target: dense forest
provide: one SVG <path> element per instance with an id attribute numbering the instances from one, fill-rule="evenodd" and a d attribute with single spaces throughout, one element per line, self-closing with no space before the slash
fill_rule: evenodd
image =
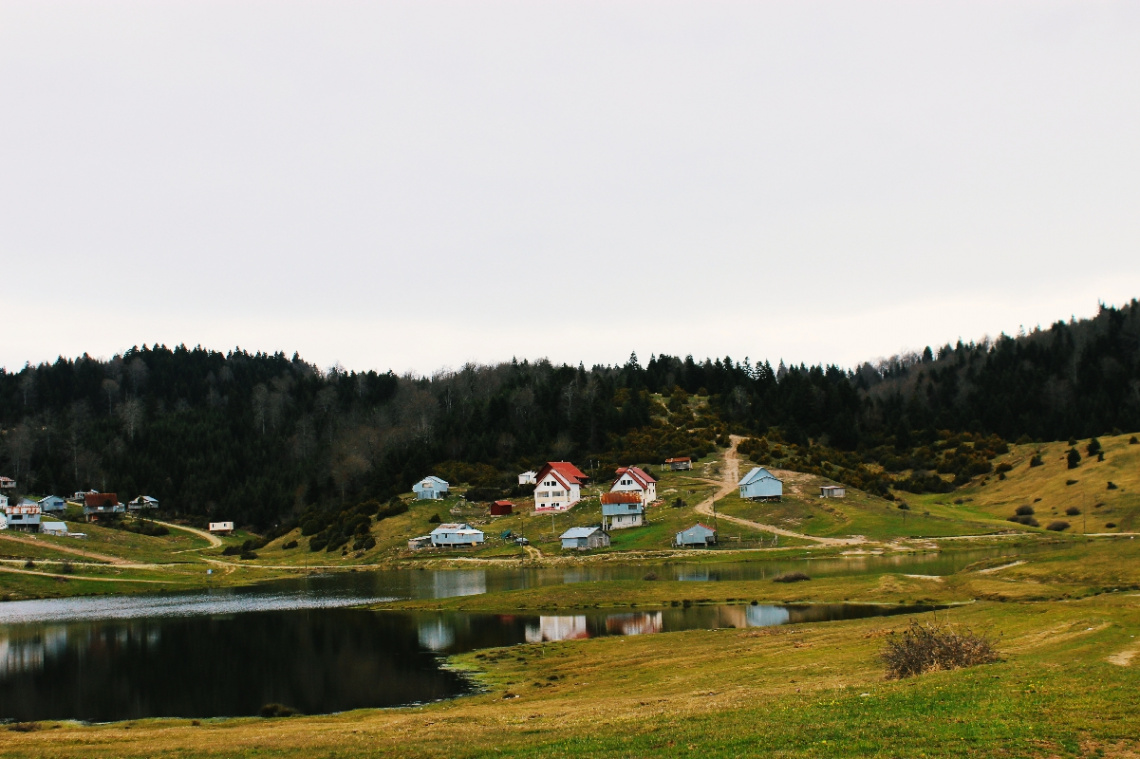
<path id="1" fill-rule="evenodd" d="M 464 367 L 423 377 L 317 368 L 297 356 L 144 345 L 102 362 L 87 356 L 0 373 L 0 474 L 16 478 L 22 492 L 68 494 L 82 488 L 156 496 L 169 511 L 198 519 L 223 516 L 265 531 L 294 523 L 307 512 L 392 497 L 429 472 L 490 490 L 510 488 L 515 473 L 549 458 L 572 459 L 603 478 L 618 464 L 655 463 L 665 456 L 706 454 L 734 433 L 750 436 L 744 451 L 756 460 L 795 465 L 886 494 L 889 482 L 911 489 L 937 488 L 984 471 L 1005 441 L 1058 439 L 1140 430 L 1140 309 L 1136 300 L 1119 309 L 1103 307 L 1094 319 L 1064 322 L 1013 337 L 931 348 L 846 370 L 835 366 L 772 366 L 767 362 L 653 356 L 643 365 L 634 355 L 622 366 L 558 366 L 544 360 Z"/>

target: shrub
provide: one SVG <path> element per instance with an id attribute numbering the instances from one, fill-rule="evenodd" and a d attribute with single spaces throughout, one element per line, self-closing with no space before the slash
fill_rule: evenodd
<path id="1" fill-rule="evenodd" d="M 1055 521 L 1049 524 L 1046 529 L 1059 532 L 1067 529 L 1071 526 L 1068 522 L 1063 521 Z"/>
<path id="2" fill-rule="evenodd" d="M 1032 456 L 1029 462 L 1029 466 L 1030 468 L 1042 466 L 1043 462 L 1042 458 L 1040 454 L 1036 454 Z"/>
<path id="3" fill-rule="evenodd" d="M 1008 472 L 1012 470 L 1012 465 L 1007 462 L 1003 462 L 996 467 L 995 471 L 1000 475 L 1000 474 Z"/>
<path id="4" fill-rule="evenodd" d="M 1024 516 L 1028 515 L 1032 515 L 1036 512 L 1033 507 L 1029 505 L 1024 505 L 1017 508 L 1015 512 L 1018 515 Z"/>
<path id="5" fill-rule="evenodd" d="M 1114 482 L 1110 481 L 1107 484 L 1107 490 L 1114 490 L 1118 489 L 1118 487 Z"/>
<path id="6" fill-rule="evenodd" d="M 282 550 L 289 550 L 294 549 L 298 547 L 298 541 L 294 539 L 283 544 L 282 546 Z"/>
<path id="7" fill-rule="evenodd" d="M 1070 438 L 1067 443 L 1067 444 L 1071 446 L 1075 446 L 1077 444 L 1077 440 L 1074 438 Z"/>
<path id="8" fill-rule="evenodd" d="M 1040 525 L 1038 522 L 1033 516 L 1023 515 L 1016 515 L 1009 518 L 1008 521 L 1028 526 L 1036 527 Z"/>
<path id="9" fill-rule="evenodd" d="M 62 574 L 72 574 L 74 571 L 74 567 L 71 561 L 64 561 L 61 566 L 60 570 Z"/>
<path id="10" fill-rule="evenodd" d="M 909 628 L 900 636 L 889 641 L 881 656 L 886 667 L 888 679 L 898 679 L 932 672 L 956 669 L 995 662 L 1000 660 L 992 642 L 986 637 L 966 629 L 958 629 L 949 625 L 923 624 L 912 622 Z"/>
<path id="11" fill-rule="evenodd" d="M 319 537 L 315 537 L 310 540 L 309 546 L 310 552 L 318 552 L 325 548 L 327 544 L 327 540 Z"/>
<path id="12" fill-rule="evenodd" d="M 1081 459 L 1080 453 L 1074 448 L 1070 448 L 1066 455 L 1067 465 L 1069 469 L 1074 469 L 1078 467 Z"/>
<path id="13" fill-rule="evenodd" d="M 33 732 L 41 728 L 37 722 L 17 722 L 9 725 L 7 730 L 15 732 Z"/>
<path id="14" fill-rule="evenodd" d="M 34 569 L 36 566 L 35 562 L 31 559 L 29 559 L 25 562 L 24 567 L 26 569 Z"/>
<path id="15" fill-rule="evenodd" d="M 1116 523 L 1115 523 L 1110 522 L 1105 524 L 1105 528 L 1107 529 L 1111 529 L 1117 527 Z"/>
<path id="16" fill-rule="evenodd" d="M 1074 506 L 1066 509 L 1066 515 L 1071 516 L 1076 516 L 1081 514 L 1080 508 Z"/>
<path id="17" fill-rule="evenodd" d="M 222 551 L 222 555 L 227 556 L 240 555 L 242 552 L 242 548 L 239 546 L 231 546 L 233 545 L 225 547 Z"/>
<path id="18" fill-rule="evenodd" d="M 1066 485 L 1069 486 L 1073 485 L 1078 483 L 1078 480 L 1073 479 L 1070 479 L 1066 480 Z"/>
<path id="19" fill-rule="evenodd" d="M 1140 439 L 1137 438 L 1137 436 L 1131 436 L 1128 442 L 1129 442 L 1130 445 L 1135 445 L 1140 444 Z"/>
<path id="20" fill-rule="evenodd" d="M 250 560 L 257 559 L 258 555 L 252 551 L 242 551 L 238 557 L 242 560 Z"/>
<path id="21" fill-rule="evenodd" d="M 431 524 L 437 524 L 441 522 L 441 518 L 437 513 L 428 518 L 428 522 Z"/>
<path id="22" fill-rule="evenodd" d="M 900 502 L 897 507 L 900 510 L 910 510 L 910 509 L 909 505 L 904 502 Z"/>
<path id="23" fill-rule="evenodd" d="M 1098 439 L 1094 437 L 1090 441 L 1086 447 L 1087 455 L 1091 457 L 1102 451 L 1102 447 Z"/>
<path id="24" fill-rule="evenodd" d="M 262 706 L 259 712 L 261 717 L 266 718 L 289 717 L 300 714 L 297 709 L 278 703 L 270 703 Z"/>
<path id="25" fill-rule="evenodd" d="M 659 579 L 656 573 L 651 571 L 651 572 L 647 573 L 643 578 L 644 581 L 655 581 Z"/>
<path id="26" fill-rule="evenodd" d="M 791 583 L 811 580 L 810 576 L 803 572 L 798 571 L 783 573 L 773 578 L 773 582 L 786 583 Z"/>

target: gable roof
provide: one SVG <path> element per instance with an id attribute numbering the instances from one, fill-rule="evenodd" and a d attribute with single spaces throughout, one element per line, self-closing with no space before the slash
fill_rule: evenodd
<path id="1" fill-rule="evenodd" d="M 542 467 L 536 476 L 536 480 L 540 481 L 545 478 L 547 474 L 552 474 L 565 486 L 569 488 L 573 483 L 579 485 L 587 479 L 587 475 L 579 470 L 576 466 L 569 462 L 549 462 Z"/>
<path id="2" fill-rule="evenodd" d="M 634 466 L 617 468 L 616 472 L 617 476 L 613 484 L 616 485 L 619 480 L 624 476 L 628 475 L 643 489 L 647 488 L 649 484 L 657 481 L 638 467 Z"/>
<path id="3" fill-rule="evenodd" d="M 574 539 L 587 538 L 596 532 L 600 532 L 602 528 L 595 526 L 589 527 L 574 527 L 569 529 L 559 537 L 562 539 Z"/>
<path id="4" fill-rule="evenodd" d="M 422 485 L 430 481 L 436 484 L 440 484 L 448 487 L 449 483 L 438 476 L 430 475 L 423 478 L 417 482 L 417 485 Z"/>
<path id="5" fill-rule="evenodd" d="M 698 534 L 702 531 L 707 534 L 713 534 L 717 531 L 709 527 L 700 523 L 698 523 L 687 529 L 681 531 L 681 534 L 688 533 L 696 533 Z"/>
<path id="6" fill-rule="evenodd" d="M 53 495 L 49 495 L 39 499 L 38 502 L 42 504 L 48 501 L 58 501 L 62 502 L 64 499 L 58 496 Z"/>
<path id="7" fill-rule="evenodd" d="M 508 500 L 497 500 L 493 502 L 493 505 L 500 506 L 514 506 L 513 502 Z"/>
<path id="8" fill-rule="evenodd" d="M 618 491 L 603 493 L 600 501 L 603 505 L 614 504 L 641 504 L 641 495 L 632 491 Z"/>
<path id="9" fill-rule="evenodd" d="M 115 506 L 120 504 L 116 493 L 88 493 L 84 495 L 85 502 L 85 506 L 90 507 L 96 507 Z"/>
<path id="10" fill-rule="evenodd" d="M 482 534 L 482 531 L 474 528 L 466 523 L 445 523 L 438 526 L 431 532 L 432 536 L 438 533 L 461 533 L 463 534 L 478 533 Z"/>
<path id="11" fill-rule="evenodd" d="M 763 467 L 755 467 L 749 472 L 739 481 L 738 486 L 743 486 L 767 478 L 782 482 Z"/>
<path id="12" fill-rule="evenodd" d="M 665 461 L 666 464 L 680 463 L 685 462 L 691 462 L 691 457 L 684 457 L 667 458 Z"/>

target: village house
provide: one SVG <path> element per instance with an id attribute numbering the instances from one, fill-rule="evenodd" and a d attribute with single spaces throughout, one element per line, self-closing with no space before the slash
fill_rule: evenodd
<path id="1" fill-rule="evenodd" d="M 500 516 L 512 514 L 514 505 L 511 501 L 505 500 L 498 500 L 493 502 L 490 508 L 490 514 L 493 516 Z"/>
<path id="2" fill-rule="evenodd" d="M 449 491 L 449 483 L 441 478 L 434 476 L 427 476 L 412 487 L 416 500 L 439 500 L 444 498 Z"/>
<path id="3" fill-rule="evenodd" d="M 635 466 L 623 467 L 616 470 L 616 478 L 611 486 L 611 493 L 624 492 L 633 492 L 639 494 L 643 506 L 647 506 L 657 499 L 656 490 L 656 480 L 640 468 Z"/>
<path id="4" fill-rule="evenodd" d="M 99 493 L 89 492 L 84 495 L 84 502 L 83 513 L 87 522 L 94 522 L 106 517 L 125 512 L 125 506 L 119 502 L 116 493 Z"/>
<path id="5" fill-rule="evenodd" d="M 642 501 L 641 494 L 633 491 L 619 492 L 608 492 L 601 496 L 602 512 L 602 529 L 608 531 L 612 529 L 621 529 L 640 526 L 644 524 L 645 507 Z"/>
<path id="6" fill-rule="evenodd" d="M 840 485 L 828 485 L 820 487 L 820 498 L 841 498 L 845 497 L 845 487 Z"/>
<path id="7" fill-rule="evenodd" d="M 64 536 L 68 535 L 68 529 L 65 523 L 61 521 L 51 521 L 41 521 L 40 533 L 47 535 L 51 535 Z"/>
<path id="8" fill-rule="evenodd" d="M 677 547 L 705 547 L 717 544 L 717 531 L 699 523 L 692 527 L 677 533 L 673 544 Z"/>
<path id="9" fill-rule="evenodd" d="M 57 512 L 61 512 L 65 510 L 66 506 L 66 501 L 60 496 L 50 495 L 42 498 L 38 502 L 40 505 L 42 513 Z"/>
<path id="10" fill-rule="evenodd" d="M 535 511 L 565 511 L 581 500 L 581 485 L 589 478 L 570 462 L 548 462 L 536 475 L 536 489 L 534 493 Z"/>
<path id="11" fill-rule="evenodd" d="M 39 531 L 42 513 L 38 503 L 28 498 L 22 498 L 17 503 L 8 505 L 4 507 L 7 525 L 7 529 L 34 533 Z"/>
<path id="12" fill-rule="evenodd" d="M 440 525 L 430 533 L 431 543 L 435 547 L 475 546 L 484 542 L 484 533 L 465 523 L 449 523 Z"/>
<path id="13" fill-rule="evenodd" d="M 15 480 L 12 479 L 5 476 L 0 476 L 0 490 L 14 490 L 17 484 Z"/>
<path id="14" fill-rule="evenodd" d="M 145 495 L 141 495 L 127 503 L 129 511 L 139 511 L 145 509 L 159 509 L 159 501 L 151 496 Z"/>
<path id="15" fill-rule="evenodd" d="M 610 546 L 610 537 L 601 527 L 593 526 L 589 527 L 572 527 L 560 536 L 563 550 L 577 550 L 581 551 Z"/>
<path id="16" fill-rule="evenodd" d="M 537 483 L 537 471 L 529 470 L 518 475 L 518 485 L 533 485 Z"/>
<path id="17" fill-rule="evenodd" d="M 213 534 L 230 535 L 234 530 L 234 523 L 231 521 L 223 521 L 221 522 L 210 522 L 208 525 L 208 532 Z"/>
<path id="18" fill-rule="evenodd" d="M 675 458 L 670 458 L 665 460 L 665 465 L 667 466 L 673 471 L 692 470 L 692 462 L 691 457 L 677 457 Z"/>
<path id="19" fill-rule="evenodd" d="M 782 481 L 775 477 L 767 470 L 761 467 L 755 467 L 738 482 L 740 498 L 752 500 L 781 500 L 783 485 Z"/>

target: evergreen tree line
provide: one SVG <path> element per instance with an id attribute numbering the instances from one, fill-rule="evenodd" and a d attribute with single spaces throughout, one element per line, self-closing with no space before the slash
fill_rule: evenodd
<path id="1" fill-rule="evenodd" d="M 924 476 L 958 456 L 957 477 L 981 465 L 945 442 L 955 433 L 1004 438 L 1060 439 L 1140 429 L 1140 312 L 1135 301 L 1120 309 L 1104 307 L 1094 319 L 1058 324 L 1024 335 L 927 350 L 845 370 L 835 366 L 803 366 L 655 355 L 643 366 L 634 355 L 622 366 L 573 367 L 540 360 L 465 367 L 424 377 L 331 369 L 323 371 L 297 356 L 144 345 L 103 362 L 86 356 L 0 373 L 0 472 L 17 479 L 23 492 L 68 494 L 81 488 L 156 496 L 169 511 L 199 519 L 226 518 L 264 530 L 293 524 L 303 515 L 374 499 L 383 503 L 432 471 L 455 473 L 482 487 L 508 489 L 515 473 L 549 459 L 572 459 L 605 476 L 618 464 L 649 463 L 668 455 L 699 455 L 727 442 L 728 432 L 779 441 L 809 464 L 825 450 L 849 462 L 836 472 L 856 471 L 856 461 L 915 465 L 912 489 L 921 489 Z"/>

